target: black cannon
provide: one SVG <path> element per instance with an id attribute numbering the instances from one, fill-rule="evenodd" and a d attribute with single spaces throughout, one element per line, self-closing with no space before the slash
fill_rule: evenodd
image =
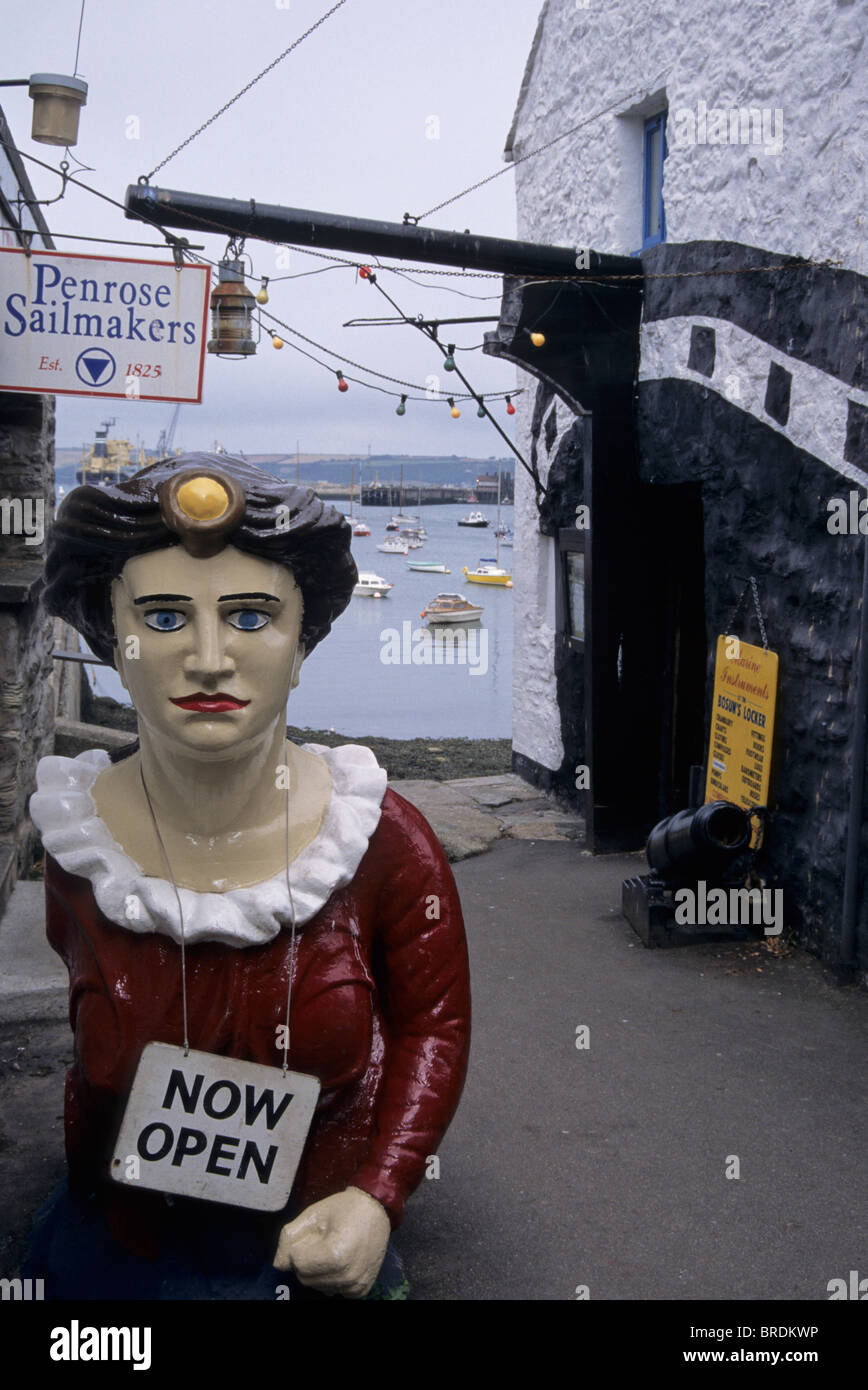
<path id="1" fill-rule="evenodd" d="M 622 912 L 646 946 L 681 945 L 692 941 L 748 939 L 750 932 L 740 925 L 727 925 L 723 930 L 695 924 L 686 929 L 679 921 L 676 908 L 678 890 L 702 883 L 703 889 L 744 883 L 755 855 L 751 848 L 754 816 L 764 823 L 767 809 L 758 807 L 748 811 L 731 802 L 718 801 L 681 811 L 659 822 L 649 834 L 645 853 L 652 872 L 624 880 L 622 887 Z"/>

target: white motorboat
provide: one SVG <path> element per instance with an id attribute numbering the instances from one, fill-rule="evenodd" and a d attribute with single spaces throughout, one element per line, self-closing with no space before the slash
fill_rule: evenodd
<path id="1" fill-rule="evenodd" d="M 490 526 L 489 520 L 479 511 L 471 511 L 467 517 L 459 519 L 457 523 L 460 526 L 481 528 Z"/>
<path id="2" fill-rule="evenodd" d="M 363 596 L 377 598 L 387 597 L 394 585 L 390 582 L 372 572 L 359 572 L 358 581 L 353 590 L 353 596 Z"/>
<path id="3" fill-rule="evenodd" d="M 388 554 L 400 554 L 406 556 L 409 552 L 409 548 L 406 542 L 397 537 L 391 537 L 380 543 L 376 547 L 378 551 Z"/>

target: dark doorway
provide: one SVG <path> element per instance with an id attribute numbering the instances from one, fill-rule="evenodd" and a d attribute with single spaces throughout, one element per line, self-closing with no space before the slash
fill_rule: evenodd
<path id="1" fill-rule="evenodd" d="M 636 786 L 636 826 L 642 837 L 661 818 L 689 805 L 690 766 L 704 761 L 704 715 L 707 650 L 704 589 L 705 565 L 702 494 L 699 482 L 671 486 L 639 485 L 636 537 L 644 580 L 635 596 L 631 640 L 624 653 L 625 717 L 640 720 L 645 736 L 633 749 L 639 760 L 628 780 Z"/>

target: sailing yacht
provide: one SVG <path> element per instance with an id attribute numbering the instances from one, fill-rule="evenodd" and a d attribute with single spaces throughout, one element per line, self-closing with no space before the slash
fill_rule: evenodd
<path id="1" fill-rule="evenodd" d="M 469 570 L 466 566 L 462 567 L 465 578 L 468 582 L 513 587 L 510 572 L 500 566 L 499 553 L 503 529 L 501 525 L 501 465 L 498 461 L 497 520 L 494 534 L 495 538 L 496 556 L 480 559 L 475 570 Z"/>
<path id="2" fill-rule="evenodd" d="M 351 472 L 350 503 L 350 512 L 349 519 L 352 526 L 353 536 L 358 536 L 362 537 L 371 535 L 370 529 L 359 514 L 358 519 L 354 520 L 353 515 L 354 485 L 354 466 Z M 362 503 L 362 482 L 361 465 L 360 468 L 360 514 Z"/>

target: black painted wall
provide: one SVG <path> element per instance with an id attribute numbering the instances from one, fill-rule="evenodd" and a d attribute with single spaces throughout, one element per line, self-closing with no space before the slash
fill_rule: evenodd
<path id="1" fill-rule="evenodd" d="M 779 653 L 779 682 L 772 794 L 774 816 L 760 863 L 764 872 L 786 891 L 787 925 L 795 927 L 806 944 L 829 960 L 838 960 L 848 811 L 852 772 L 850 749 L 855 703 L 855 658 L 859 635 L 865 537 L 828 534 L 828 498 L 848 496 L 855 483 L 708 387 L 687 379 L 640 382 L 636 398 L 641 481 L 662 489 L 689 482 L 701 486 L 703 524 L 706 668 L 704 726 L 709 727 L 716 636 L 730 630 L 731 612 L 749 574 L 757 577 L 770 648 Z M 860 388 L 868 378 L 868 283 L 851 272 L 802 265 L 760 249 L 726 244 L 698 243 L 655 248 L 643 261 L 648 277 L 644 320 L 693 314 L 730 320 L 778 350 Z M 763 407 L 772 419 L 785 426 L 790 408 L 790 373 L 772 363 Z M 868 445 L 861 407 L 851 401 L 844 459 L 868 470 Z M 692 331 L 689 366 L 695 372 L 708 371 L 715 330 L 697 325 Z M 746 640 L 761 644 L 750 599 L 736 628 Z M 868 905 L 863 891 L 858 947 L 862 965 L 868 964 Z M 868 875 L 868 802 L 866 798 L 860 863 L 862 887 Z M 718 266 L 718 274 L 669 279 L 672 272 Z M 755 270 L 756 266 L 784 266 L 782 272 Z"/>
<path id="2" fill-rule="evenodd" d="M 519 362 L 537 375 L 531 447 L 533 458 L 548 458 L 561 412 L 583 410 L 558 446 L 538 524 L 545 535 L 572 524 L 578 501 L 601 503 L 592 509 L 593 557 L 593 612 L 606 640 L 578 661 L 561 643 L 555 657 L 565 762 L 552 773 L 517 760 L 521 774 L 568 792 L 574 762 L 587 760 L 615 793 L 612 841 L 641 844 L 656 820 L 686 805 L 689 766 L 706 758 L 717 634 L 732 630 L 733 609 L 749 575 L 757 577 L 770 647 L 780 655 L 771 823 L 759 867 L 771 885 L 785 889 L 786 921 L 807 945 L 832 962 L 839 959 L 862 579 L 866 537 L 828 534 L 828 499 L 848 496 L 855 483 L 791 442 L 771 421 L 786 429 L 791 407 L 792 373 L 778 361 L 769 365 L 762 419 L 691 377 L 638 382 L 625 411 L 623 394 L 606 390 L 607 373 L 620 388 L 629 369 L 636 383 L 636 344 L 629 343 L 629 314 L 609 326 L 589 319 L 586 299 L 561 288 L 544 301 L 540 287 L 512 283 L 504 296 L 504 319 L 486 349 Z M 854 274 L 731 243 L 662 244 L 646 254 L 642 323 L 679 316 L 724 320 L 755 336 L 766 359 L 768 348 L 862 390 L 868 381 L 868 281 Z M 868 472 L 868 409 L 849 401 L 842 461 Z M 712 378 L 716 349 L 715 328 L 697 322 L 681 369 Z M 858 957 L 863 969 L 868 965 L 868 790 L 867 778 L 860 863 Z M 555 353 L 544 363 L 529 354 L 521 334 L 530 325 L 550 334 Z M 606 713 L 606 738 L 590 746 L 581 721 L 590 704 Z M 750 602 L 735 627 L 744 640 L 761 643 Z M 621 410 L 620 433 L 612 430 L 616 410 Z"/>

